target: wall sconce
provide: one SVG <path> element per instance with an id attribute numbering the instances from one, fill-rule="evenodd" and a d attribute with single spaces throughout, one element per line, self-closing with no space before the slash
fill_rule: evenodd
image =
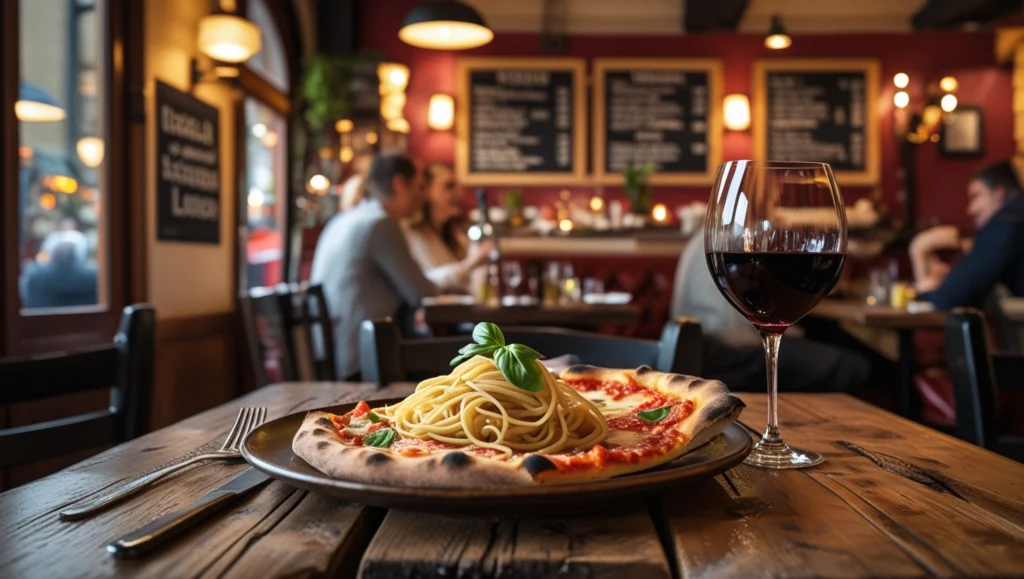
<path id="1" fill-rule="evenodd" d="M 899 89 L 893 96 L 893 102 L 898 111 L 895 124 L 897 135 L 917 145 L 929 140 L 934 141 L 939 140 L 939 131 L 944 123 L 947 115 L 956 109 L 958 100 L 954 93 L 958 88 L 959 84 L 956 78 L 951 76 L 944 77 L 937 83 L 929 83 L 925 88 L 925 100 L 919 110 L 908 115 L 905 109 L 910 106 L 910 95 L 905 89 L 910 85 L 910 76 L 901 72 L 893 76 L 894 86 Z"/>
<path id="2" fill-rule="evenodd" d="M 743 94 L 730 94 L 725 97 L 724 102 L 724 124 L 726 129 L 736 131 L 745 131 L 749 129 L 751 120 L 751 116 L 749 100 L 747 96 Z"/>
<path id="3" fill-rule="evenodd" d="M 383 62 L 378 65 L 377 70 L 380 90 L 380 94 L 384 95 L 399 92 L 404 92 L 408 84 L 410 75 L 409 68 L 403 64 L 391 62 Z"/>
<path id="4" fill-rule="evenodd" d="M 432 130 L 444 131 L 452 129 L 454 119 L 454 103 L 453 99 L 450 95 L 438 93 L 431 96 L 428 108 L 428 125 Z"/>
<path id="5" fill-rule="evenodd" d="M 227 13 L 217 13 L 204 16 L 200 21 L 197 39 L 197 44 L 200 52 L 215 62 L 210 70 L 201 70 L 196 57 L 191 60 L 191 76 L 193 86 L 203 81 L 237 77 L 239 74 L 238 65 L 246 61 L 261 49 L 261 32 L 260 27 L 239 15 Z"/>

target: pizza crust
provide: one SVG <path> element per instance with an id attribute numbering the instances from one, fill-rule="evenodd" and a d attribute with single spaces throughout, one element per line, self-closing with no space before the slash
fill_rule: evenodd
<path id="1" fill-rule="evenodd" d="M 631 378 L 641 384 L 670 396 L 694 400 L 694 412 L 684 423 L 683 433 L 689 440 L 665 454 L 630 463 L 611 464 L 602 469 L 560 472 L 552 461 L 540 454 L 515 455 L 511 460 L 498 460 L 456 450 L 416 457 L 401 456 L 386 449 L 350 446 L 342 442 L 328 413 L 317 411 L 308 412 L 293 440 L 293 451 L 312 466 L 331 477 L 358 482 L 416 487 L 489 489 L 590 481 L 648 469 L 670 461 L 704 444 L 720 433 L 739 415 L 745 405 L 728 391 L 724 383 L 695 377 L 657 372 L 646 366 L 631 370 L 616 370 L 577 365 L 564 370 L 561 377 L 570 380 L 586 379 L 606 381 L 627 381 Z"/>

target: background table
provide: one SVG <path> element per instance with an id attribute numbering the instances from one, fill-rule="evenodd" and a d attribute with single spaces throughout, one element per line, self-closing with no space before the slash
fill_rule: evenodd
<path id="1" fill-rule="evenodd" d="M 107 542 L 156 517 L 188 504 L 244 468 L 244 464 L 207 464 L 172 477 L 141 496 L 82 522 L 60 522 L 56 513 L 67 504 L 102 491 L 184 455 L 219 445 L 240 405 L 267 405 L 271 419 L 298 410 L 374 396 L 395 396 L 410 391 L 410 385 L 377 390 L 366 384 L 297 383 L 266 387 L 237 400 L 108 451 L 54 475 L 0 495 L 0 577 L 282 577 L 333 575 L 366 577 L 427 576 L 537 577 L 546 576 L 654 577 L 808 575 L 847 576 L 944 575 L 1024 575 L 1024 466 L 842 395 L 782 394 L 783 435 L 791 442 L 824 453 L 827 462 L 810 470 L 773 472 L 741 465 L 721 476 L 680 487 L 676 494 L 647 504 L 607 505 L 610 510 L 569 518 L 525 519 L 455 518 L 367 508 L 272 482 L 169 547 L 142 561 L 115 561 L 102 550 Z M 764 395 L 743 395 L 749 406 L 741 418 L 751 430 L 760 430 L 765 412 Z"/>
<path id="2" fill-rule="evenodd" d="M 918 418 L 920 402 L 914 383 L 915 364 L 914 331 L 920 329 L 942 329 L 946 313 L 939 311 L 912 313 L 906 310 L 883 306 L 871 306 L 859 300 L 824 299 L 808 315 L 822 319 L 856 325 L 871 329 L 883 329 L 896 331 L 898 335 L 899 392 L 897 399 L 897 409 L 902 416 L 914 419 Z"/>
<path id="3" fill-rule="evenodd" d="M 500 325 L 544 325 L 578 327 L 591 327 L 601 325 L 627 325 L 639 323 L 642 317 L 642 307 L 635 304 L 607 305 L 590 305 L 582 304 L 523 306 L 491 306 L 475 304 L 433 304 L 424 306 L 425 322 L 433 328 L 438 329 L 465 323 L 491 322 Z"/>

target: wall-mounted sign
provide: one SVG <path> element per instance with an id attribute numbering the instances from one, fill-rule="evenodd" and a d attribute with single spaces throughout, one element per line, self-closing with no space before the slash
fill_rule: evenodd
<path id="1" fill-rule="evenodd" d="M 156 155 L 157 238 L 162 241 L 175 241 L 214 244 L 219 244 L 221 208 L 220 180 L 219 121 L 217 109 L 164 83 L 156 81 Z"/>
<path id="2" fill-rule="evenodd" d="M 458 61 L 459 94 L 458 98 L 456 171 L 460 181 L 467 185 L 510 185 L 569 184 L 583 181 L 586 176 L 586 93 L 584 60 L 568 58 L 465 58 Z"/>
<path id="3" fill-rule="evenodd" d="M 753 123 L 755 160 L 826 162 L 830 164 L 840 184 L 859 185 L 873 185 L 878 183 L 880 174 L 879 124 L 877 107 L 880 69 L 879 61 L 868 59 L 772 59 L 755 61 L 753 80 L 754 92 Z"/>
<path id="4" fill-rule="evenodd" d="M 594 131 L 593 144 L 595 176 L 600 183 L 621 183 L 621 173 L 631 164 L 654 163 L 657 168 L 651 179 L 652 184 L 681 185 L 710 185 L 721 158 L 722 117 L 721 62 L 713 59 L 596 59 L 594 63 L 595 80 L 593 122 Z"/>

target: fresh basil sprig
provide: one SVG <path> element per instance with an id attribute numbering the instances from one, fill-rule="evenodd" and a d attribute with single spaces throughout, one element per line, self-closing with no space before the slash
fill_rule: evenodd
<path id="1" fill-rule="evenodd" d="M 377 423 L 381 421 L 382 419 L 380 416 L 373 411 L 368 412 L 368 417 L 371 423 Z"/>
<path id="2" fill-rule="evenodd" d="M 672 405 L 662 407 L 638 412 L 637 416 L 642 420 L 649 423 L 655 423 L 660 421 L 667 417 L 671 410 Z"/>
<path id="3" fill-rule="evenodd" d="M 363 445 L 381 448 L 387 448 L 394 442 L 396 435 L 395 431 L 390 428 L 385 428 L 383 429 L 377 430 L 367 435 L 363 440 Z"/>
<path id="4" fill-rule="evenodd" d="M 533 392 L 541 391 L 543 384 L 543 373 L 537 361 L 543 358 L 541 354 L 522 344 L 506 344 L 503 334 L 496 324 L 484 322 L 476 325 L 472 334 L 474 342 L 459 350 L 459 356 L 452 360 L 451 365 L 455 366 L 477 355 L 492 356 L 495 364 L 508 381 L 519 388 Z"/>

